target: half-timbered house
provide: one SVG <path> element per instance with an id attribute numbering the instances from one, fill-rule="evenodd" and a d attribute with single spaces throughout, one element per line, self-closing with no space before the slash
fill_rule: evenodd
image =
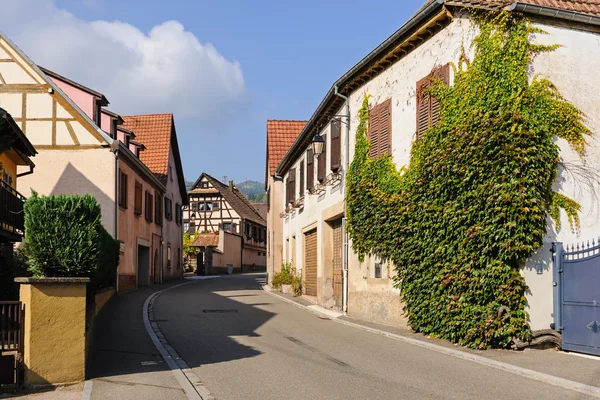
<path id="1" fill-rule="evenodd" d="M 220 231 L 224 231 L 241 237 L 240 248 L 236 249 L 224 247 L 223 252 L 238 251 L 241 255 L 240 264 L 232 267 L 239 270 L 262 269 L 266 268 L 266 222 L 259 212 L 239 189 L 230 181 L 226 184 L 203 172 L 188 192 L 189 206 L 184 206 L 183 215 L 184 231 L 188 232 L 193 235 L 207 233 L 216 233 Z"/>

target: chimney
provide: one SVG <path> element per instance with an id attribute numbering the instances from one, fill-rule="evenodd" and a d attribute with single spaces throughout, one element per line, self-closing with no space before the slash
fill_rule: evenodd
<path id="1" fill-rule="evenodd" d="M 234 186 L 233 184 L 233 180 L 229 180 L 229 187 L 230 191 L 234 192 L 233 191 Z"/>

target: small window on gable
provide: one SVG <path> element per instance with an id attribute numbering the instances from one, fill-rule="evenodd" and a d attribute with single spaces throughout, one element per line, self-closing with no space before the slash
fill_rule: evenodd
<path id="1" fill-rule="evenodd" d="M 389 99 L 375 106 L 369 111 L 369 117 L 368 136 L 370 143 L 369 156 L 372 160 L 386 154 L 391 154 L 391 100 Z"/>
<path id="2" fill-rule="evenodd" d="M 434 98 L 429 94 L 429 90 L 435 83 L 436 79 L 440 79 L 445 85 L 449 85 L 450 73 L 450 69 L 448 64 L 435 69 L 426 77 L 417 82 L 416 88 L 417 102 L 417 124 L 416 139 L 420 140 L 428 129 L 436 125 L 440 119 L 440 105 L 438 100 Z"/>

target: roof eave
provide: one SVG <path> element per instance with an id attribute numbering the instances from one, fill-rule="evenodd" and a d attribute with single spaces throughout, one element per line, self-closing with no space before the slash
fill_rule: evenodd
<path id="1" fill-rule="evenodd" d="M 574 11 L 565 10 L 546 6 L 535 5 L 519 2 L 513 2 L 508 8 L 510 11 L 519 12 L 532 15 L 548 17 L 558 19 L 592 25 L 600 26 L 600 16 L 597 16 Z"/>
<path id="2" fill-rule="evenodd" d="M 415 15 L 393 34 L 378 46 L 335 82 L 317 108 L 302 131 L 279 164 L 274 175 L 283 175 L 291 166 L 295 160 L 296 153 L 302 149 L 306 136 L 310 136 L 316 128 L 315 124 L 320 117 L 324 112 L 331 101 L 335 98 L 335 87 L 341 88 L 354 78 L 354 77 L 362 68 L 388 50 L 389 46 L 419 24 L 432 16 L 444 6 L 444 0 L 435 0 Z"/>

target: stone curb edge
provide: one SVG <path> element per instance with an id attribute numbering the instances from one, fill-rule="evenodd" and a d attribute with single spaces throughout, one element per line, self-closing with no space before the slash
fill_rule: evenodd
<path id="1" fill-rule="evenodd" d="M 588 385 L 521 367 L 472 354 L 438 345 L 424 341 L 403 336 L 393 333 L 332 317 L 326 314 L 310 308 L 271 291 L 268 286 L 260 286 L 261 290 L 268 294 L 319 316 L 324 316 L 329 318 L 334 322 L 391 338 L 399 341 L 417 346 L 455 357 L 474 362 L 483 365 L 498 369 L 517 375 L 542 382 L 562 388 L 574 391 L 598 398 L 600 398 L 600 388 Z"/>
<path id="2" fill-rule="evenodd" d="M 214 400 L 215 398 L 203 384 L 200 379 L 187 364 L 169 344 L 160 330 L 158 325 L 154 320 L 154 302 L 162 293 L 195 282 L 190 281 L 161 290 L 150 295 L 146 300 L 143 307 L 143 319 L 145 327 L 155 346 L 168 365 L 189 400 Z"/>

